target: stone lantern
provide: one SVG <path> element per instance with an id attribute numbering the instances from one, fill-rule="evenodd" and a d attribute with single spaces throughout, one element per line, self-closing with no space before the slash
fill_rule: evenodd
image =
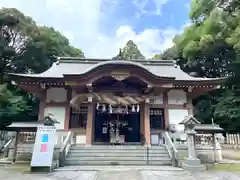
<path id="1" fill-rule="evenodd" d="M 187 133 L 188 149 L 188 157 L 184 159 L 184 160 L 182 165 L 183 169 L 191 171 L 202 171 L 206 170 L 206 166 L 202 164 L 201 165 L 201 160 L 197 158 L 196 152 L 195 141 L 195 137 L 196 131 L 194 129 L 194 124 L 188 124 L 187 126 L 186 124 L 186 128 L 185 132 Z"/>

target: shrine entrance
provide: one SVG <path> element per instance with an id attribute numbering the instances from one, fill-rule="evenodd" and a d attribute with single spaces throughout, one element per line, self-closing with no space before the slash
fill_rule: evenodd
<path id="1" fill-rule="evenodd" d="M 122 107 L 120 106 L 111 107 L 111 105 L 100 105 L 100 106 L 96 108 L 95 115 L 95 123 L 94 140 L 95 144 L 115 144 L 115 145 L 119 144 L 123 145 L 124 144 L 140 144 L 140 118 L 139 107 L 136 105 Z"/>

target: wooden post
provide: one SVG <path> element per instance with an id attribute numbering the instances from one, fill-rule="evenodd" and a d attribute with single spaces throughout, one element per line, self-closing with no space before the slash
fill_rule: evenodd
<path id="1" fill-rule="evenodd" d="M 92 97 L 89 97 L 88 100 L 88 111 L 87 120 L 86 135 L 86 145 L 88 146 L 92 144 L 93 130 L 93 118 L 94 108 L 94 104 L 92 100 Z"/>
<path id="2" fill-rule="evenodd" d="M 141 103 L 140 106 L 140 134 L 141 142 L 144 146 L 145 142 L 144 129 L 144 103 Z"/>
<path id="3" fill-rule="evenodd" d="M 212 133 L 213 143 L 213 162 L 216 163 L 216 140 L 215 133 Z"/>
<path id="4" fill-rule="evenodd" d="M 65 112 L 65 119 L 64 126 L 64 130 L 69 130 L 70 122 L 70 102 L 72 98 L 72 89 L 70 87 L 66 88 L 67 90 L 67 100 Z"/>
<path id="5" fill-rule="evenodd" d="M 168 103 L 168 92 L 166 91 L 164 92 L 163 93 L 163 98 L 164 112 L 164 127 L 165 125 L 164 129 L 168 129 L 169 127 L 169 118 Z"/>
<path id="6" fill-rule="evenodd" d="M 17 162 L 16 161 L 17 151 L 18 141 L 19 131 L 17 131 L 16 134 L 14 145 L 13 158 L 13 163 Z"/>
<path id="7" fill-rule="evenodd" d="M 143 119 L 144 123 L 144 132 L 145 142 L 145 146 L 147 146 L 147 147 L 151 146 L 150 127 L 150 121 L 149 110 L 150 112 L 149 107 L 149 99 L 147 99 L 144 103 L 144 109 L 143 107 L 144 111 L 143 110 L 144 114 L 144 121 Z"/>

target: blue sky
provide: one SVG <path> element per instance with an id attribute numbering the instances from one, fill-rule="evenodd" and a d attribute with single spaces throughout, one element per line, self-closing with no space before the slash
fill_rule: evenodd
<path id="1" fill-rule="evenodd" d="M 134 41 L 145 56 L 150 57 L 155 53 L 162 51 L 167 48 L 172 46 L 172 39 L 177 33 L 181 33 L 185 27 L 189 24 L 188 14 L 189 12 L 190 0 L 0 0 L 0 7 L 16 8 L 23 12 L 26 15 L 30 16 L 40 25 L 45 25 L 53 27 L 69 38 L 72 45 L 78 48 L 81 48 L 87 57 L 102 58 L 110 58 L 116 55 L 119 49 L 124 46 L 126 42 L 130 39 Z"/>

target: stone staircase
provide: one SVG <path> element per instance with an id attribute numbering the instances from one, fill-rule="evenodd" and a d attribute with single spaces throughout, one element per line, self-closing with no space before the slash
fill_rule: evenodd
<path id="1" fill-rule="evenodd" d="M 167 151 L 164 146 L 153 146 L 148 149 L 146 147 L 138 146 L 109 146 L 95 145 L 88 147 L 77 145 L 71 147 L 66 157 L 65 161 L 65 165 L 73 166 L 74 165 L 172 165 L 171 160 Z"/>

